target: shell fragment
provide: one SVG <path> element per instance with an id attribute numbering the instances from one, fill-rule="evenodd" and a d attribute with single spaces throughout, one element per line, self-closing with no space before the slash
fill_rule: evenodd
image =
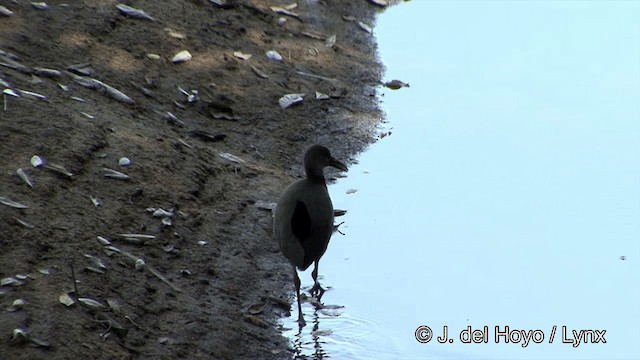
<path id="1" fill-rule="evenodd" d="M 43 165 L 45 162 L 42 158 L 37 155 L 33 155 L 30 161 L 32 165 L 33 166 L 37 168 Z"/>
<path id="2" fill-rule="evenodd" d="M 104 83 L 100 82 L 101 85 L 107 95 L 118 101 L 128 104 L 133 104 L 136 102 L 135 101 L 119 90 L 115 88 Z"/>
<path id="3" fill-rule="evenodd" d="M 244 163 L 246 162 L 242 159 L 232 154 L 228 153 L 220 153 L 220 156 L 225 160 L 229 162 L 240 164 Z"/>
<path id="4" fill-rule="evenodd" d="M 326 94 L 319 92 L 316 91 L 315 94 L 317 100 L 325 100 L 330 99 L 330 96 Z"/>
<path id="5" fill-rule="evenodd" d="M 331 48 L 335 45 L 336 41 L 336 34 L 332 34 L 334 35 L 329 36 L 326 41 L 325 44 L 326 47 Z"/>
<path id="6" fill-rule="evenodd" d="M 251 54 L 247 54 L 243 53 L 240 51 L 235 51 L 233 54 L 235 57 L 244 60 L 249 60 L 252 56 Z"/>
<path id="7" fill-rule="evenodd" d="M 175 214 L 173 212 L 165 210 L 161 208 L 160 208 L 153 211 L 153 217 L 171 217 Z"/>
<path id="8" fill-rule="evenodd" d="M 82 305 L 88 308 L 93 309 L 104 309 L 105 305 L 101 303 L 100 302 L 89 298 L 83 298 L 78 298 L 78 302 Z"/>
<path id="9" fill-rule="evenodd" d="M 33 100 L 47 100 L 47 97 L 44 95 L 37 93 L 25 90 L 16 89 L 22 96 L 22 97 Z"/>
<path id="10" fill-rule="evenodd" d="M 371 26 L 361 21 L 358 21 L 358 25 L 360 28 L 368 33 L 373 33 L 373 30 Z"/>
<path id="11" fill-rule="evenodd" d="M 121 4 L 116 5 L 116 7 L 119 11 L 125 15 L 140 19 L 152 21 L 157 21 L 157 20 L 146 13 L 145 11 L 137 9 L 127 5 Z"/>
<path id="12" fill-rule="evenodd" d="M 14 14 L 15 13 L 4 6 L 0 5 L 0 15 L 7 16 L 13 16 Z"/>
<path id="13" fill-rule="evenodd" d="M 107 237 L 101 236 L 97 236 L 98 243 L 99 241 L 101 245 L 107 246 L 111 244 L 110 238 L 109 240 Z"/>
<path id="14" fill-rule="evenodd" d="M 19 209 L 25 209 L 29 207 L 29 206 L 16 202 L 6 197 L 0 197 L 0 203 L 7 206 L 13 207 Z"/>
<path id="15" fill-rule="evenodd" d="M 123 157 L 119 159 L 118 164 L 121 166 L 127 166 L 131 165 L 131 161 L 130 159 L 126 157 Z"/>
<path id="16" fill-rule="evenodd" d="M 270 59 L 276 61 L 282 61 L 283 59 L 283 58 L 277 51 L 273 50 L 270 50 L 266 52 L 266 56 Z"/>
<path id="17" fill-rule="evenodd" d="M 10 285 L 15 287 L 20 286 L 24 284 L 25 283 L 19 280 L 14 277 L 8 277 L 6 278 L 0 279 L 0 286 L 6 286 Z"/>
<path id="18" fill-rule="evenodd" d="M 306 94 L 286 94 L 279 99 L 279 105 L 280 105 L 282 109 L 285 109 L 304 100 L 303 98 Z"/>
<path id="19" fill-rule="evenodd" d="M 42 10 L 46 10 L 50 7 L 45 3 L 47 2 L 31 2 L 31 4 L 35 9 Z"/>
<path id="20" fill-rule="evenodd" d="M 252 65 L 250 65 L 251 68 L 257 76 L 266 79 L 270 77 L 265 73 L 259 69 Z"/>
<path id="21" fill-rule="evenodd" d="M 175 64 L 182 63 L 188 61 L 192 59 L 192 56 L 189 51 L 185 50 L 183 50 L 179 52 L 170 60 Z"/>
<path id="22" fill-rule="evenodd" d="M 28 186 L 33 188 L 34 186 L 33 182 L 29 176 L 26 172 L 24 168 L 21 168 L 16 171 L 17 174 Z"/>
<path id="23" fill-rule="evenodd" d="M 63 77 L 63 73 L 61 71 L 53 69 L 41 68 L 34 68 L 34 73 L 35 75 L 53 78 Z"/>
<path id="24" fill-rule="evenodd" d="M 63 166 L 58 164 L 49 163 L 51 164 L 44 164 L 44 167 L 47 169 L 60 174 L 68 177 L 72 177 L 74 175 Z"/>
<path id="25" fill-rule="evenodd" d="M 299 18 L 300 15 L 297 13 L 291 11 L 286 7 L 274 6 L 270 6 L 271 10 L 279 14 L 280 14 L 293 17 L 295 18 Z"/>
<path id="26" fill-rule="evenodd" d="M 20 95 L 18 93 L 11 89 L 8 88 L 3 90 L 3 94 L 8 95 L 15 97 L 20 97 Z"/>
<path id="27" fill-rule="evenodd" d="M 121 180 L 130 180 L 131 178 L 130 176 L 118 171 L 107 168 L 102 168 L 102 172 L 104 176 L 109 178 Z"/>
<path id="28" fill-rule="evenodd" d="M 92 196 L 90 196 L 90 199 L 94 206 L 97 207 L 101 205 L 103 205 L 102 204 L 101 200 L 96 197 Z"/>
<path id="29" fill-rule="evenodd" d="M 69 307 L 75 304 L 77 302 L 68 294 L 70 293 L 63 293 L 58 297 L 59 302 L 68 307 Z"/>
<path id="30" fill-rule="evenodd" d="M 94 90 L 99 90 L 106 94 L 112 98 L 118 101 L 129 104 L 133 104 L 136 102 L 119 90 L 98 80 L 89 77 L 85 77 L 69 73 L 74 81 L 75 82 L 84 87 Z"/>

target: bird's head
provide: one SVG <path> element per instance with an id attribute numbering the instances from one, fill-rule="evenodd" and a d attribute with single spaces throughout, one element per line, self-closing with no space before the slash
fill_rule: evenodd
<path id="1" fill-rule="evenodd" d="M 312 145 L 306 152 L 304 158 L 304 165 L 308 177 L 320 175 L 321 177 L 323 173 L 323 168 L 328 166 L 336 168 L 342 171 L 348 171 L 347 166 L 333 157 L 330 153 L 329 149 L 320 145 Z"/>

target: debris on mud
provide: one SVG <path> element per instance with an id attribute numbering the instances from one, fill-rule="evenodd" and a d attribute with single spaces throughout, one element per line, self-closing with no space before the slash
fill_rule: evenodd
<path id="1" fill-rule="evenodd" d="M 368 95 L 380 84 L 381 72 L 372 35 L 358 29 L 358 22 L 372 26 L 380 7 L 369 2 L 220 0 L 108 2 L 91 0 L 80 2 L 48 2 L 10 1 L 0 6 L 0 157 L 3 168 L 0 190 L 0 304 L 0 354 L 8 359 L 71 358 L 151 358 L 288 359 L 294 355 L 277 328 L 278 318 L 288 313 L 292 275 L 271 236 L 272 216 L 268 210 L 288 183 L 305 172 L 299 165 L 300 154 L 312 143 L 323 143 L 342 157 L 351 157 L 376 139 L 375 130 L 381 116 L 375 100 Z M 306 94 L 302 103 L 294 96 L 283 111 L 278 100 L 286 94 Z"/>

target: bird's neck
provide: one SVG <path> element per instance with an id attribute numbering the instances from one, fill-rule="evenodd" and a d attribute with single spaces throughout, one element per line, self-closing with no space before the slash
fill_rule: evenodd
<path id="1" fill-rule="evenodd" d="M 326 184 L 325 178 L 322 169 L 312 168 L 305 168 L 306 175 L 308 180 L 314 183 L 322 184 Z"/>

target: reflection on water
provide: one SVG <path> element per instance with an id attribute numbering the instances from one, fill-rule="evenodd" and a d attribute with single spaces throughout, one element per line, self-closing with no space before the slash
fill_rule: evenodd
<path id="1" fill-rule="evenodd" d="M 324 359 L 327 354 L 322 347 L 325 342 L 322 340 L 322 336 L 326 334 L 320 331 L 320 319 L 318 311 L 316 310 L 313 315 L 313 320 L 312 322 L 313 326 L 309 335 L 311 339 L 307 339 L 301 328 L 293 338 L 294 351 L 294 358 L 299 359 L 309 358 L 318 359 Z"/>
<path id="2" fill-rule="evenodd" d="M 299 330 L 295 315 L 282 319 L 283 333 L 287 338 L 291 339 L 295 359 L 324 359 L 328 358 L 339 359 L 368 358 L 373 359 L 398 358 L 398 353 L 393 351 L 394 347 L 392 341 L 384 338 L 385 328 L 384 324 L 376 322 L 366 318 L 355 309 L 347 309 L 342 305 L 323 303 L 318 302 L 314 299 L 307 299 L 303 304 L 303 312 L 307 321 L 307 325 Z M 331 288 L 324 295 L 330 294 Z"/>

